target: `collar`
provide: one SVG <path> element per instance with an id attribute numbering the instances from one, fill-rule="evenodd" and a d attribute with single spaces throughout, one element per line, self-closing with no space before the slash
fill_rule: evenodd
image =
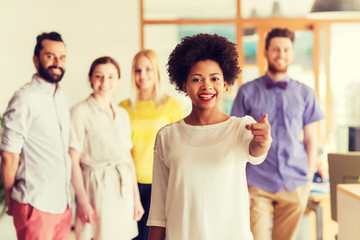
<path id="1" fill-rule="evenodd" d="M 89 106 L 95 110 L 100 112 L 104 112 L 99 105 L 95 98 L 91 93 L 88 98 L 87 97 L 86 101 L 89 105 Z M 117 115 L 116 110 L 117 109 L 113 107 L 115 106 L 111 101 L 110 104 L 115 113 L 115 117 Z"/>
<path id="2" fill-rule="evenodd" d="M 265 74 L 264 77 L 264 82 L 265 86 L 272 85 L 273 85 L 273 88 L 275 85 L 280 86 L 278 85 L 286 86 L 282 89 L 286 89 L 286 88 L 288 85 L 290 81 L 290 78 L 287 76 L 283 79 L 280 81 L 275 80 L 271 78 L 268 74 Z"/>
<path id="3" fill-rule="evenodd" d="M 52 84 L 34 74 L 32 78 L 32 81 L 36 86 L 50 94 L 53 95 L 56 93 L 57 89 L 59 89 L 59 85 L 56 87 Z"/>
<path id="4" fill-rule="evenodd" d="M 265 78 L 267 83 L 267 81 L 280 82 L 272 78 L 266 73 L 264 76 L 264 80 Z M 290 77 L 287 75 L 283 80 L 282 78 L 281 82 L 288 82 L 290 81 Z"/>

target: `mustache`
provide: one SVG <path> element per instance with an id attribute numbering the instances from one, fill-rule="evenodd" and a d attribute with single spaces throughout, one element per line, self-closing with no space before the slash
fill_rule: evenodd
<path id="1" fill-rule="evenodd" d="M 49 65 L 48 70 L 53 69 L 60 69 L 63 73 L 64 71 L 65 70 L 61 67 L 55 66 L 50 66 Z"/>

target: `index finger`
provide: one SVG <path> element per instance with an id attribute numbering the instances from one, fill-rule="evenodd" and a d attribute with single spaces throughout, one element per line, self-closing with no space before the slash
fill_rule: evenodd
<path id="1" fill-rule="evenodd" d="M 257 122 L 260 123 L 264 123 L 268 122 L 268 114 L 266 113 L 264 114 L 263 115 Z"/>

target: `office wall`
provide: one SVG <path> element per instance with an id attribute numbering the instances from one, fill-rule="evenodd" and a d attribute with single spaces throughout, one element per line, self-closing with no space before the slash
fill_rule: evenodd
<path id="1" fill-rule="evenodd" d="M 134 54 L 140 49 L 139 18 L 138 1 L 110 0 L 97 1 L 93 0 L 78 0 L 74 1 L 68 0 L 57 1 L 49 0 L 17 0 L 15 1 L 0 1 L 0 113 L 4 112 L 10 98 L 16 90 L 31 79 L 32 74 L 36 72 L 32 59 L 37 35 L 45 31 L 57 31 L 61 33 L 67 46 L 67 69 L 61 84 L 64 89 L 69 96 L 71 105 L 87 97 L 91 90 L 88 83 L 87 74 L 91 63 L 95 58 L 106 55 L 112 56 L 119 62 L 122 73 L 122 79 L 114 98 L 116 102 L 129 97 L 131 61 Z"/>

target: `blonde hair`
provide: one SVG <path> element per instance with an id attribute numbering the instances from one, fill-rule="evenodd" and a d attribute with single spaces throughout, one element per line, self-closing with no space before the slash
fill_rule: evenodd
<path id="1" fill-rule="evenodd" d="M 137 53 L 134 57 L 132 63 L 131 83 L 130 104 L 133 109 L 134 109 L 139 99 L 139 93 L 140 93 L 139 89 L 136 84 L 135 77 L 135 68 L 136 62 L 140 57 L 144 57 L 148 58 L 155 72 L 155 76 L 157 77 L 157 81 L 155 81 L 155 87 L 153 93 L 153 98 L 157 107 L 159 107 L 167 100 L 167 96 L 163 92 L 163 81 L 160 74 L 161 72 L 161 67 L 160 60 L 157 54 L 153 50 L 149 49 L 145 49 Z"/>

